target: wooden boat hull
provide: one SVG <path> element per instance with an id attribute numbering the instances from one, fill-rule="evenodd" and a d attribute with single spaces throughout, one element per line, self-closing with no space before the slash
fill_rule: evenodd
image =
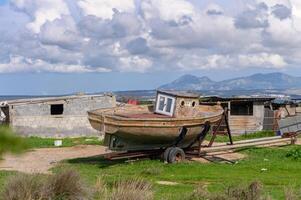
<path id="1" fill-rule="evenodd" d="M 106 114 L 106 110 L 100 111 L 102 110 L 88 112 L 89 120 L 93 128 L 105 133 L 105 145 L 109 147 L 109 149 L 118 151 L 141 150 L 146 150 L 164 148 L 173 145 L 179 136 L 181 129 L 185 126 L 188 130 L 183 140 L 177 145 L 183 148 L 190 144 L 204 128 L 204 124 L 209 121 L 209 122 L 213 123 L 221 119 L 221 116 L 224 110 L 220 109 L 216 112 L 206 117 L 178 118 L 127 118 Z"/>

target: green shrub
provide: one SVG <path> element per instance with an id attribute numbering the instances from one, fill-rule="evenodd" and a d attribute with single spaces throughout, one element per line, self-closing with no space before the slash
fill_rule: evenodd
<path id="1" fill-rule="evenodd" d="M 9 127 L 0 125 L 0 158 L 2 154 L 6 152 L 19 153 L 28 148 L 28 147 L 22 138 L 19 137 L 15 135 L 11 129 Z"/>
<path id="2" fill-rule="evenodd" d="M 299 147 L 292 149 L 287 152 L 286 157 L 291 158 L 295 160 L 300 160 L 301 158 L 301 148 Z"/>

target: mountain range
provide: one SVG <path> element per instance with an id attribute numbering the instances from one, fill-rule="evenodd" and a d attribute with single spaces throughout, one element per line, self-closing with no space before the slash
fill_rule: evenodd
<path id="1" fill-rule="evenodd" d="M 205 76 L 200 77 L 192 75 L 187 74 L 182 76 L 170 83 L 160 86 L 159 89 L 174 90 L 255 90 L 288 89 L 296 89 L 301 88 L 301 77 L 297 77 L 288 75 L 283 73 L 270 73 L 266 74 L 258 73 L 253 75 L 244 77 L 240 77 L 221 81 L 214 81 L 209 78 Z"/>

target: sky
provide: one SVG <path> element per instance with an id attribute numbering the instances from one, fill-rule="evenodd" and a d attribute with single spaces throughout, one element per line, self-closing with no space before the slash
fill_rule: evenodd
<path id="1" fill-rule="evenodd" d="M 0 0 L 0 95 L 43 95 L 64 94 L 78 92 L 94 92 L 124 90 L 154 89 L 185 74 L 192 74 L 198 76 L 207 76 L 215 81 L 241 76 L 257 73 L 281 72 L 301 77 L 300 65 L 301 61 L 301 1 L 295 0 L 143 0 Z"/>

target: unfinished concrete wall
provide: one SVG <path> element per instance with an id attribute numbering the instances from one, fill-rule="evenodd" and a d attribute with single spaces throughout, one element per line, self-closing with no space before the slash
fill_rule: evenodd
<path id="1" fill-rule="evenodd" d="M 10 124 L 18 134 L 29 136 L 52 137 L 66 137 L 89 136 L 96 136 L 100 133 L 92 128 L 88 120 L 87 111 L 102 108 L 107 108 L 115 106 L 116 101 L 114 96 L 87 96 L 85 97 L 81 97 L 62 100 L 54 100 L 35 103 L 22 103 L 9 106 Z M 59 115 L 51 115 L 51 105 L 56 105 L 59 104 L 63 104 L 63 113 Z"/>
<path id="2" fill-rule="evenodd" d="M 249 116 L 239 115 L 229 115 L 229 122 L 230 128 L 232 133 L 237 135 L 240 134 L 250 133 L 263 130 L 264 109 L 264 103 L 260 102 L 254 102 L 253 105 L 253 115 Z"/>

